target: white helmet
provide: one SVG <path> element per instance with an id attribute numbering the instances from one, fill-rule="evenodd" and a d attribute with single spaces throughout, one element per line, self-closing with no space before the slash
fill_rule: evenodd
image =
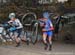
<path id="1" fill-rule="evenodd" d="M 15 18 L 16 14 L 14 13 L 10 13 L 9 16 L 10 20 L 12 18 Z"/>

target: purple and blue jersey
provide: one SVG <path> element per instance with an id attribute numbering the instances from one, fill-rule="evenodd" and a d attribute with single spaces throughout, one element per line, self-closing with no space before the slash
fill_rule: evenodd
<path id="1" fill-rule="evenodd" d="M 49 36 L 47 37 L 52 37 L 53 33 L 54 32 L 50 29 L 53 28 L 53 25 L 49 17 L 49 13 L 48 12 L 44 12 L 46 13 L 43 13 L 43 18 L 44 18 L 48 19 L 44 21 L 45 24 L 43 29 L 44 29 L 46 30 L 42 32 L 47 35 Z"/>
<path id="2" fill-rule="evenodd" d="M 50 19 L 47 19 L 47 21 L 45 21 L 44 29 L 46 29 L 46 31 L 51 31 L 50 28 L 54 26 L 53 25 Z"/>

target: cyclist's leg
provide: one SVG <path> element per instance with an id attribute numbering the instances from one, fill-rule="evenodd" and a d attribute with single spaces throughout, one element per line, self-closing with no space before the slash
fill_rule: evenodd
<path id="1" fill-rule="evenodd" d="M 17 43 L 16 47 L 20 46 L 20 42 L 21 38 L 20 37 L 22 31 L 23 30 L 19 29 L 15 32 L 17 32 L 17 35 L 15 39 L 16 39 L 16 43 Z"/>
<path id="2" fill-rule="evenodd" d="M 20 39 L 21 38 L 17 37 L 15 38 L 16 42 L 17 45 L 16 46 L 17 48 L 20 44 Z"/>
<path id="3" fill-rule="evenodd" d="M 53 33 L 54 32 L 50 31 L 48 33 L 48 38 L 49 46 L 49 50 L 51 50 L 52 46 L 52 39 Z"/>
<path id="4" fill-rule="evenodd" d="M 47 43 L 46 39 L 47 37 L 47 32 L 43 32 L 43 41 L 45 45 L 45 50 L 46 50 L 48 46 Z"/>

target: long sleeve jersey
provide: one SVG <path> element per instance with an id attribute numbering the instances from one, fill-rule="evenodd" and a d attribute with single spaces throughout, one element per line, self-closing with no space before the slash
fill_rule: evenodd
<path id="1" fill-rule="evenodd" d="M 11 20 L 7 23 L 11 23 L 11 21 L 13 25 L 17 27 L 15 28 L 18 29 L 23 28 L 23 26 L 20 21 L 19 19 L 14 19 L 16 20 L 12 21 Z"/>

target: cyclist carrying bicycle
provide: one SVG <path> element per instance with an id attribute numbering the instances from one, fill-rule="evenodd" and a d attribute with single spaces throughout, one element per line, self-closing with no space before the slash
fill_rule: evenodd
<path id="1" fill-rule="evenodd" d="M 54 30 L 53 25 L 50 18 L 49 18 L 50 15 L 49 15 L 49 12 L 47 12 L 46 11 L 43 13 L 43 18 L 41 19 L 42 22 L 40 24 L 43 28 L 42 28 L 42 32 L 43 32 L 43 40 L 45 45 L 45 48 L 44 49 L 47 50 L 47 48 L 49 47 L 49 50 L 51 50 L 52 47 L 52 35 L 53 35 L 53 30 Z M 48 39 L 47 39 L 48 36 Z M 48 40 L 48 41 L 47 41 Z"/>
<path id="2" fill-rule="evenodd" d="M 15 36 L 16 44 L 17 44 L 16 47 L 20 46 L 20 37 L 22 30 L 23 27 L 19 19 L 16 18 L 16 14 L 14 13 L 10 13 L 9 15 L 10 21 L 7 22 L 11 25 L 13 26 L 10 28 L 10 31 L 15 31 L 13 32 L 17 33 L 16 38 Z"/>

